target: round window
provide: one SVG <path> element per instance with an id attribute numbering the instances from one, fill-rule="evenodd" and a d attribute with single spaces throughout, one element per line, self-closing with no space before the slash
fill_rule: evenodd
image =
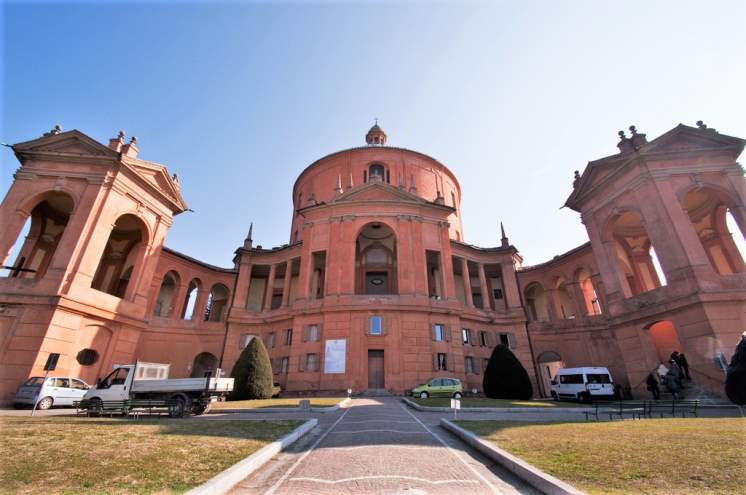
<path id="1" fill-rule="evenodd" d="M 95 350 L 91 349 L 83 349 L 78 353 L 76 358 L 79 364 L 86 366 L 93 365 L 98 359 L 99 355 Z"/>

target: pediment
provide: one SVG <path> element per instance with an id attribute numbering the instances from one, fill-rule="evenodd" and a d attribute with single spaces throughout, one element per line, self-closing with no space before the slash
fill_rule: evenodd
<path id="1" fill-rule="evenodd" d="M 54 135 L 46 136 L 34 140 L 16 144 L 12 148 L 18 153 L 30 154 L 37 153 L 51 153 L 63 155 L 68 155 L 94 157 L 116 157 L 117 153 L 109 148 L 99 143 L 77 130 L 73 130 Z"/>
<path id="2" fill-rule="evenodd" d="M 680 124 L 680 125 L 660 136 L 644 146 L 640 149 L 641 154 L 675 152 L 694 150 L 715 150 L 735 147 L 742 148 L 745 140 L 717 133 L 714 129 L 704 128 L 694 128 Z"/>
<path id="3" fill-rule="evenodd" d="M 417 195 L 383 182 L 370 182 L 346 191 L 330 202 L 332 203 L 357 202 L 370 201 L 397 202 L 407 202 L 426 205 L 436 205 Z"/>
<path id="4" fill-rule="evenodd" d="M 170 177 L 163 166 L 140 160 L 127 160 L 123 162 L 129 169 L 151 186 L 167 196 L 179 206 L 183 210 L 187 208 L 181 195 L 179 187 L 174 178 Z"/>

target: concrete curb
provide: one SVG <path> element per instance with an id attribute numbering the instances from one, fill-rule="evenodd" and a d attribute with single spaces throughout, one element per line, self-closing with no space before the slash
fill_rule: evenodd
<path id="1" fill-rule="evenodd" d="M 237 484 L 269 461 L 273 457 L 311 431 L 318 423 L 317 419 L 313 418 L 308 420 L 291 432 L 262 448 L 235 464 L 220 473 L 204 483 L 188 491 L 184 495 L 218 495 L 225 494 Z"/>
<path id="2" fill-rule="evenodd" d="M 501 465 L 526 482 L 543 493 L 550 495 L 585 495 L 585 493 L 570 485 L 542 471 L 534 466 L 480 438 L 473 433 L 462 428 L 447 419 L 441 418 L 441 425 L 471 446 L 495 462 Z"/>
<path id="3" fill-rule="evenodd" d="M 308 410 L 303 410 L 298 407 L 277 407 L 273 408 L 257 408 L 253 409 L 249 408 L 234 408 L 212 409 L 206 413 L 208 414 L 241 413 L 285 413 L 308 412 Z M 350 399 L 346 398 L 333 406 L 327 406 L 311 407 L 310 412 L 318 412 L 324 413 L 337 411 L 338 410 L 349 403 Z"/>
<path id="4" fill-rule="evenodd" d="M 470 412 L 483 412 L 506 413 L 574 413 L 583 414 L 588 410 L 595 411 L 595 409 L 589 409 L 581 407 L 571 408 L 530 407 L 502 408 L 476 407 L 462 407 L 459 411 L 463 413 Z M 422 406 L 406 398 L 402 398 L 403 402 L 413 409 L 424 412 L 452 412 L 453 410 L 448 407 L 442 407 Z"/>

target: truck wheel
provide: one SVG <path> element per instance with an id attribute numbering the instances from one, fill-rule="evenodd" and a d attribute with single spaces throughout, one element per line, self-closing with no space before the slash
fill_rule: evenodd
<path id="1" fill-rule="evenodd" d="M 88 416 L 95 417 L 100 416 L 103 408 L 102 400 L 98 398 L 92 398 L 89 403 L 88 412 Z"/>
<path id="2" fill-rule="evenodd" d="M 37 405 L 37 409 L 42 410 L 47 410 L 51 408 L 53 404 L 53 398 L 51 397 L 44 397 L 39 401 Z"/>
<path id="3" fill-rule="evenodd" d="M 184 399 L 180 397 L 177 397 L 172 399 L 173 402 L 169 405 L 169 416 L 173 418 L 182 418 L 185 413 L 185 403 Z"/>

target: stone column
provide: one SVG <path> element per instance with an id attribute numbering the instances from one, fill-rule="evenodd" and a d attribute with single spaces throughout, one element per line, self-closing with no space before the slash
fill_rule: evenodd
<path id="1" fill-rule="evenodd" d="M 461 258 L 462 276 L 465 294 L 466 307 L 474 307 L 471 289 L 471 283 L 468 268 L 468 262 L 466 258 Z"/>
<path id="2" fill-rule="evenodd" d="M 248 296 L 250 288 L 251 278 L 251 274 L 253 266 L 247 255 L 243 254 L 242 253 L 238 271 L 236 285 L 232 300 L 232 306 L 246 309 L 248 305 Z"/>
<path id="3" fill-rule="evenodd" d="M 292 275 L 292 259 L 289 259 L 286 263 L 286 267 L 284 280 L 282 300 L 281 307 L 287 307 L 289 304 L 289 299 L 291 283 Z"/>
<path id="4" fill-rule="evenodd" d="M 576 317 L 579 318 L 584 317 L 592 313 L 587 307 L 585 295 L 579 282 L 567 282 L 565 284 L 568 290 L 568 293 L 573 300 L 576 311 Z"/>
<path id="5" fill-rule="evenodd" d="M 265 293 L 264 304 L 262 309 L 265 310 L 271 309 L 271 305 L 276 271 L 276 264 L 272 264 L 270 267 L 270 272 L 267 281 L 267 285 L 265 288 Z"/>
<path id="6" fill-rule="evenodd" d="M 478 263 L 478 273 L 483 304 L 483 309 L 488 310 L 492 309 L 492 300 L 487 283 L 484 267 L 484 263 Z"/>
<path id="7" fill-rule="evenodd" d="M 511 257 L 509 262 L 501 261 L 502 281 L 504 293 L 503 295 L 506 305 L 506 309 L 517 308 L 521 307 L 520 289 L 519 289 L 515 274 L 515 267 Z"/>

